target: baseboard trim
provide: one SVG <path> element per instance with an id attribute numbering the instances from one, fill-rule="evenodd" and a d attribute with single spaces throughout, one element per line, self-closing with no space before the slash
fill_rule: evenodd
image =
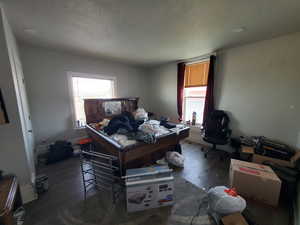
<path id="1" fill-rule="evenodd" d="M 28 203 L 37 199 L 38 197 L 33 186 L 31 185 L 33 184 L 25 184 L 20 186 L 20 190 L 23 202 L 23 204 L 24 204 Z"/>

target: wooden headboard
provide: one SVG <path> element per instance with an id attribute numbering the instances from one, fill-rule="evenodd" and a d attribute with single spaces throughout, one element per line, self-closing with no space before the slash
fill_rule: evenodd
<path id="1" fill-rule="evenodd" d="M 105 118 L 110 118 L 119 114 L 120 114 L 125 111 L 132 112 L 134 112 L 138 107 L 138 102 L 139 98 L 137 97 L 132 97 L 128 98 L 122 98 L 100 99 L 85 99 L 84 102 L 84 107 L 86 118 L 86 120 L 87 124 L 100 122 L 101 121 Z"/>

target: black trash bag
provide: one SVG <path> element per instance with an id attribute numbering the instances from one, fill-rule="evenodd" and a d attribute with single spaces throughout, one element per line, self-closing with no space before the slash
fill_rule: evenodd
<path id="1" fill-rule="evenodd" d="M 71 143 L 66 141 L 56 141 L 55 143 L 49 146 L 47 157 L 47 164 L 50 164 L 64 160 L 73 156 L 73 152 L 74 150 Z"/>

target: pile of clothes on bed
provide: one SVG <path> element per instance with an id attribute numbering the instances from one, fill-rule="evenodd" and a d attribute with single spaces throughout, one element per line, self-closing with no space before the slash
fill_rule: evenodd
<path id="1" fill-rule="evenodd" d="M 105 133 L 124 147 L 136 144 L 138 140 L 150 144 L 155 143 L 159 137 L 169 134 L 172 131 L 168 128 L 176 128 L 176 125 L 169 123 L 164 120 L 160 121 L 156 120 L 148 120 L 148 116 L 144 109 L 139 108 L 136 112 L 132 113 L 128 112 L 124 112 L 121 114 L 114 117 L 110 120 L 108 119 L 104 119 L 100 122 L 92 125 L 96 129 Z"/>

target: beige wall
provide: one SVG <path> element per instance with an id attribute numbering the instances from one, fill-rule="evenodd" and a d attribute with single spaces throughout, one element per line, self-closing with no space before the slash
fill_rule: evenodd
<path id="1" fill-rule="evenodd" d="M 147 108 L 147 91 L 143 88 L 148 85 L 145 82 L 145 72 L 140 68 L 114 62 L 81 56 L 72 55 L 67 53 L 35 47 L 25 45 L 21 45 L 20 49 L 29 101 L 32 117 L 33 127 L 36 138 L 36 142 L 39 143 L 43 140 L 48 139 L 69 138 L 73 138 L 85 132 L 74 132 L 72 124 L 70 101 L 67 76 L 68 71 L 84 73 L 98 74 L 108 76 L 113 76 L 117 78 L 117 97 L 123 97 L 136 96 L 140 97 L 140 105 Z"/>
<path id="2" fill-rule="evenodd" d="M 149 75 L 148 82 L 151 93 L 151 97 L 149 102 L 151 107 L 152 111 L 159 115 L 168 116 L 173 119 L 178 119 L 177 108 L 177 67 L 176 63 L 170 63 L 152 69 L 148 71 Z"/>
<path id="3" fill-rule="evenodd" d="M 246 45 L 226 50 L 218 53 L 215 80 L 215 93 L 216 107 L 228 111 L 232 121 L 231 126 L 233 130 L 233 135 L 262 135 L 283 141 L 293 146 L 299 145 L 300 141 L 300 103 L 299 96 L 300 74 L 300 62 L 299 58 L 300 46 L 300 33 L 296 33 L 290 35 Z M 151 70 L 153 77 L 151 85 L 153 96 L 151 100 L 152 110 L 173 117 L 177 117 L 176 100 L 176 86 L 177 80 L 176 63 L 170 63 Z"/>

